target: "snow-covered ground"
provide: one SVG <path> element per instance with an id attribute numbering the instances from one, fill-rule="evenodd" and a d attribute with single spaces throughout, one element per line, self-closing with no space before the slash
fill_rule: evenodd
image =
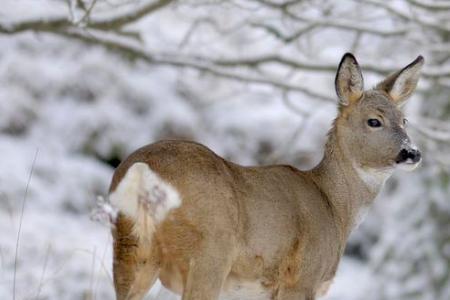
<path id="1" fill-rule="evenodd" d="M 111 274 L 111 249 L 112 243 L 109 229 L 104 225 L 91 221 L 87 215 L 79 217 L 69 213 L 62 214 L 46 210 L 35 211 L 25 208 L 17 261 L 16 288 L 16 299 L 58 299 L 62 300 L 85 299 L 113 299 L 114 295 Z M 2 239 L 0 251 L 0 299 L 12 299 L 13 289 L 14 263 L 16 240 L 20 216 L 17 212 L 9 214 L 3 212 L 0 216 L 0 235 Z M 322 299 L 335 300 L 358 300 L 370 282 L 367 266 L 352 258 L 344 258 L 341 264 L 336 278 L 328 295 Z M 166 290 L 161 291 L 161 286 L 158 281 L 149 294 L 148 299 L 174 300 L 180 298 Z"/>

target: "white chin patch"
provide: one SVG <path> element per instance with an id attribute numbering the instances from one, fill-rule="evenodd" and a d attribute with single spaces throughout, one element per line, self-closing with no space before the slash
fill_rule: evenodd
<path id="1" fill-rule="evenodd" d="M 398 164 L 396 164 L 396 167 L 401 170 L 410 171 L 412 171 L 417 168 L 421 161 L 421 160 L 415 163 L 410 159 L 408 158 L 406 161 Z"/>

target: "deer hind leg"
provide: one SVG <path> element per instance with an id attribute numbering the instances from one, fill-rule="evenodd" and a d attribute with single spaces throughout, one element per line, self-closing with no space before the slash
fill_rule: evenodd
<path id="1" fill-rule="evenodd" d="M 133 222 L 123 215 L 119 215 L 116 224 L 116 228 L 113 233 L 114 241 L 114 257 L 113 262 L 114 284 L 116 292 L 116 300 L 142 300 L 148 291 L 154 283 L 158 276 L 159 270 L 159 259 L 156 247 L 152 247 L 150 243 L 139 241 L 132 232 Z"/>
<path id="2" fill-rule="evenodd" d="M 232 259 L 232 248 L 230 241 L 221 243 L 216 241 L 208 246 L 202 248 L 201 255 L 200 253 L 191 258 L 185 286 L 183 293 L 182 300 L 214 300 L 218 299 L 224 282 L 231 269 Z"/>
<path id="3" fill-rule="evenodd" d="M 158 246 L 154 237 L 157 224 L 164 220 L 168 212 L 182 204 L 178 193 L 170 184 L 165 181 L 144 162 L 136 162 L 127 169 L 126 173 L 112 190 L 109 196 L 111 203 L 119 212 L 113 232 L 114 242 L 114 283 L 118 300 L 141 300 L 157 278 L 159 272 L 160 258 L 158 251 Z"/>

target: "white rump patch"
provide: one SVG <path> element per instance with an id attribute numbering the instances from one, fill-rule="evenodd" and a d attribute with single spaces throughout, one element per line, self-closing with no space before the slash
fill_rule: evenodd
<path id="1" fill-rule="evenodd" d="M 110 203 L 114 206 L 121 212 L 135 220 L 134 232 L 140 238 L 144 238 L 151 239 L 156 225 L 162 221 L 170 210 L 180 206 L 181 204 L 181 198 L 175 188 L 161 178 L 145 163 L 139 162 L 131 166 L 114 191 L 109 195 Z"/>

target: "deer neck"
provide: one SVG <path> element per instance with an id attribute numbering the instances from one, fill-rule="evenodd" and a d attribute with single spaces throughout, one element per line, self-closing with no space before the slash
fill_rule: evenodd
<path id="1" fill-rule="evenodd" d="M 311 170 L 312 178 L 327 198 L 343 231 L 343 238 L 347 238 L 353 228 L 357 227 L 387 179 L 392 173 L 392 169 L 386 169 L 382 170 L 367 168 L 357 164 L 352 159 L 351 153 L 344 143 L 340 143 L 339 134 L 335 125 L 330 132 L 325 148 L 324 158 L 315 168 Z"/>

